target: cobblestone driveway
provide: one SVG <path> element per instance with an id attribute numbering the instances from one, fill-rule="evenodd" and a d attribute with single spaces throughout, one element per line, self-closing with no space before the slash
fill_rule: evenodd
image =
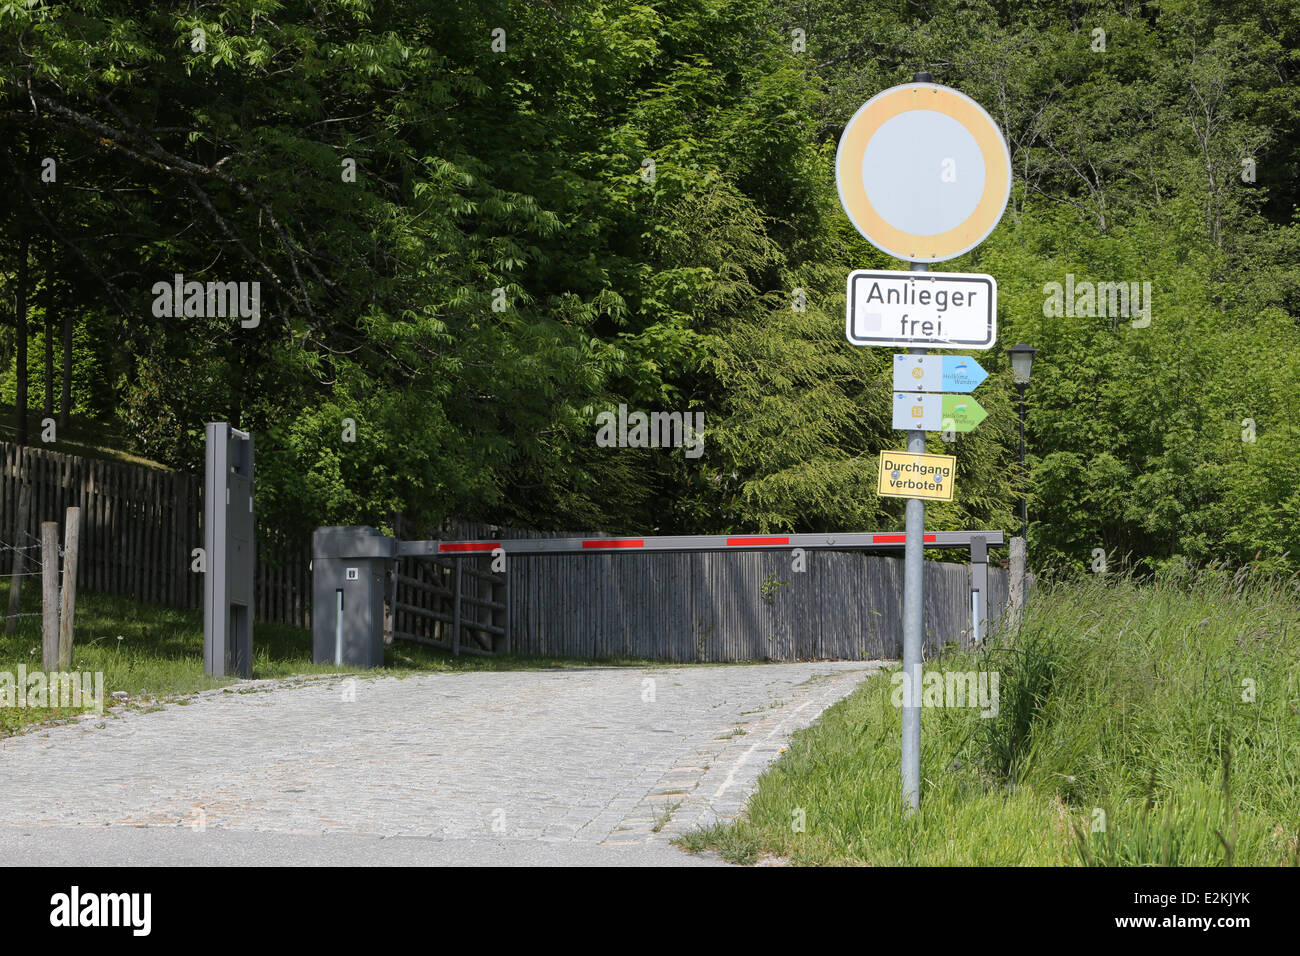
<path id="1" fill-rule="evenodd" d="M 830 704 L 847 695 L 878 663 L 822 663 L 676 668 L 589 668 L 304 681 L 296 684 L 250 682 L 155 711 L 94 718 L 0 741 L 0 825 L 27 829 L 37 841 L 40 827 L 131 826 L 208 828 L 288 834 L 329 834 L 630 844 L 657 842 L 714 819 L 732 817 L 741 810 L 758 777 L 797 728 L 809 725 Z M 675 804 L 671 817 L 655 832 L 655 823 Z"/>

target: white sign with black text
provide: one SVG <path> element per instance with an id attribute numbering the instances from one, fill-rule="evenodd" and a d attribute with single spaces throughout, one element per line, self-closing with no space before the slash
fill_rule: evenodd
<path id="1" fill-rule="evenodd" d="M 851 345 L 988 349 L 994 347 L 996 336 L 996 282 L 991 275 L 980 274 L 856 270 L 850 273 L 847 282 L 846 336 Z"/>

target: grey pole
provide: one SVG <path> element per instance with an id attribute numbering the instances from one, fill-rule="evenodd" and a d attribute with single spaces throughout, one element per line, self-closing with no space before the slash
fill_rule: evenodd
<path id="1" fill-rule="evenodd" d="M 903 669 L 906 680 L 902 719 L 901 760 L 902 789 L 906 813 L 914 813 L 919 807 L 921 713 L 921 674 L 923 611 L 923 551 L 925 504 L 922 499 L 910 498 L 906 501 L 903 621 Z M 926 453 L 926 433 L 922 430 L 908 430 L 907 446 L 909 453 L 922 454 Z M 911 263 L 910 271 L 930 271 L 927 263 Z M 928 351 L 923 348 L 912 348 L 908 354 L 924 356 Z"/>
<path id="2" fill-rule="evenodd" d="M 986 537 L 977 535 L 972 537 L 970 546 L 971 568 L 972 622 L 972 645 L 980 644 L 987 633 L 988 607 L 988 550 Z"/>
<path id="3" fill-rule="evenodd" d="M 1020 507 L 1022 523 L 1021 537 L 1027 540 L 1027 476 L 1025 446 L 1025 397 L 1028 383 L 1019 383 L 1017 387 L 1019 395 L 1020 466 L 1021 473 L 1020 477 L 1021 493 Z"/>
<path id="4" fill-rule="evenodd" d="M 905 813 L 914 813 L 919 807 L 921 714 L 921 671 L 923 612 L 923 557 L 925 505 L 923 499 L 909 498 L 906 504 L 905 520 L 906 540 L 905 544 L 903 622 L 903 669 L 907 683 L 902 712 L 901 771 Z M 909 453 L 924 454 L 926 450 L 926 433 L 922 430 L 909 430 L 907 444 Z M 914 73 L 914 82 L 931 82 L 932 78 L 928 71 Z M 929 272 L 928 263 L 912 262 L 909 271 Z M 928 351 L 923 348 L 909 349 L 909 354 L 924 356 Z"/>
<path id="5" fill-rule="evenodd" d="M 341 666 L 343 662 L 343 628 L 344 620 L 343 616 L 344 606 L 343 590 L 341 588 L 336 590 L 336 599 L 337 603 L 335 625 L 335 657 L 334 662 L 336 666 Z"/>
<path id="6" fill-rule="evenodd" d="M 254 479 L 254 445 L 252 436 L 221 421 L 206 425 L 204 513 L 204 542 L 206 565 L 204 584 L 204 673 L 213 676 L 252 677 L 255 548 Z"/>

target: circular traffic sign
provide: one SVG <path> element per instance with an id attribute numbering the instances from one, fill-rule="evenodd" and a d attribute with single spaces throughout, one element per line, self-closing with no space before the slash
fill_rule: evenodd
<path id="1" fill-rule="evenodd" d="M 1011 187 L 1011 158 L 1005 140 L 995 122 L 977 102 L 955 89 L 927 82 L 913 82 L 882 91 L 858 109 L 845 128 L 836 155 L 836 180 L 841 202 L 855 228 L 875 246 L 893 257 L 918 263 L 951 259 L 973 249 L 989 235 L 1004 213 Z"/>

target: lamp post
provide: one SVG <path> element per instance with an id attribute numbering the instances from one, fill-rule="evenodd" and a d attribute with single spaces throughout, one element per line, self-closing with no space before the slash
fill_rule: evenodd
<path id="1" fill-rule="evenodd" d="M 1027 539 L 1027 514 L 1026 493 L 1027 477 L 1025 443 L 1025 397 L 1030 378 L 1034 356 L 1037 350 L 1021 343 L 1007 350 L 1011 362 L 1013 378 L 1017 388 L 1019 400 L 1020 452 L 1021 476 L 1021 512 L 1022 526 L 1021 537 Z"/>

